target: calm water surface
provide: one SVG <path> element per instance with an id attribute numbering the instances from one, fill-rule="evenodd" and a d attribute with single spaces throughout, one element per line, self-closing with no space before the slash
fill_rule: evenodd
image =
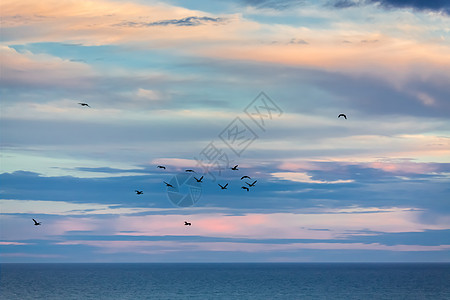
<path id="1" fill-rule="evenodd" d="M 450 264 L 302 264 L 280 264 L 276 263 L 258 264 L 241 264 L 0 264 L 0 291 L 1 299 L 159 299 L 434 299 L 450 299 Z"/>

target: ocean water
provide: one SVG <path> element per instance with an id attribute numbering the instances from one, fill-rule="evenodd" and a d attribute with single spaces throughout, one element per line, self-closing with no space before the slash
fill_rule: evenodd
<path id="1" fill-rule="evenodd" d="M 370 264 L 286 263 L 164 264 L 0 264 L 0 299 L 23 299 L 409 299 L 450 299 L 450 264 Z"/>

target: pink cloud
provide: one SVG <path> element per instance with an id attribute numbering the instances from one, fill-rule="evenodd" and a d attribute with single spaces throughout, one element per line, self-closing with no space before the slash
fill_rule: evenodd
<path id="1" fill-rule="evenodd" d="M 183 168 L 194 168 L 198 166 L 198 162 L 196 160 L 192 159 L 169 158 L 168 158 L 161 158 L 151 161 L 152 164 L 156 164 L 172 166 L 177 168 L 180 170 Z"/>
<path id="2" fill-rule="evenodd" d="M 417 163 L 408 161 L 392 162 L 382 162 L 373 162 L 368 164 L 369 167 L 382 170 L 387 172 L 404 174 L 406 173 L 421 174 L 425 174 L 434 172 L 438 169 L 435 165 L 427 163 Z"/>
<path id="3" fill-rule="evenodd" d="M 419 232 L 434 229 L 450 229 L 450 219 L 443 219 L 437 224 L 422 223 L 420 216 L 422 211 L 400 208 L 375 209 L 354 207 L 349 209 L 326 212 L 311 212 L 252 214 L 233 216 L 216 213 L 211 214 L 179 215 L 126 216 L 121 216 L 112 222 L 117 235 L 144 236 L 185 235 L 183 236 L 193 235 L 215 237 L 244 238 L 271 238 L 341 239 L 356 235 L 369 235 L 373 232 Z M 184 226 L 184 221 L 192 222 L 192 226 Z M 327 229 L 325 230 L 313 230 L 315 229 Z"/>

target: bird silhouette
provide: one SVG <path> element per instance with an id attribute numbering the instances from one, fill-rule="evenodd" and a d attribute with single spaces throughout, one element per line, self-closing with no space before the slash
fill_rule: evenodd
<path id="1" fill-rule="evenodd" d="M 246 178 L 251 179 L 250 177 L 245 175 L 246 176 L 242 176 L 241 179 L 242 180 Z"/>
<path id="2" fill-rule="evenodd" d="M 346 119 L 347 119 L 346 115 L 341 113 L 341 114 L 338 115 L 338 118 L 342 117 L 341 116 L 345 118 Z"/>
<path id="3" fill-rule="evenodd" d="M 256 180 L 251 184 L 250 185 L 247 181 L 246 184 L 250 187 L 252 187 L 256 185 L 254 184 L 258 181 Z"/>
<path id="4" fill-rule="evenodd" d="M 195 176 L 194 178 L 197 182 L 201 183 L 203 179 L 204 176 L 201 176 L 200 179 L 197 179 Z"/>
<path id="5" fill-rule="evenodd" d="M 191 169 L 187 169 L 187 170 L 184 171 L 186 172 L 195 172 L 195 171 Z"/>
<path id="6" fill-rule="evenodd" d="M 187 226 L 191 226 L 191 223 L 186 221 L 185 220 L 185 224 L 183 225 Z"/>
<path id="7" fill-rule="evenodd" d="M 157 168 L 166 169 L 166 167 L 164 166 L 158 165 Z"/>
<path id="8" fill-rule="evenodd" d="M 164 181 L 163 181 L 167 187 L 171 187 L 174 188 L 173 185 L 170 184 Z"/>
<path id="9" fill-rule="evenodd" d="M 37 222 L 35 219 L 31 219 L 34 221 L 34 225 L 36 226 L 41 225 L 41 222 Z"/>
<path id="10" fill-rule="evenodd" d="M 141 191 L 135 190 L 136 194 L 139 195 L 143 194 L 143 191 Z"/>
<path id="11" fill-rule="evenodd" d="M 82 106 L 90 107 L 89 104 L 85 103 L 77 103 L 80 104 Z"/>
<path id="12" fill-rule="evenodd" d="M 241 189 L 245 189 L 245 190 L 249 191 L 249 188 L 244 186 L 242 186 Z"/>
<path id="13" fill-rule="evenodd" d="M 238 167 L 238 165 L 235 165 L 235 166 L 230 169 L 232 170 L 239 170 Z"/>
<path id="14" fill-rule="evenodd" d="M 228 183 L 223 186 L 221 184 L 217 184 L 222 188 L 220 189 L 227 189 Z"/>

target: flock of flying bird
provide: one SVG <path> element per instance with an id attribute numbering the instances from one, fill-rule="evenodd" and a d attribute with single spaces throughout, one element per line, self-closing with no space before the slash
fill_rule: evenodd
<path id="1" fill-rule="evenodd" d="M 250 191 L 250 188 L 255 186 L 257 180 L 256 180 L 251 183 L 245 182 L 248 186 L 244 185 L 240 188 L 246 190 L 247 192 Z M 203 175 L 199 178 L 198 178 L 194 176 L 194 178 L 198 183 L 202 183 L 203 181 L 204 176 Z M 228 182 L 224 185 L 218 184 L 218 185 L 221 189 L 222 190 L 226 190 L 228 186 Z M 164 181 L 163 182 L 166 186 L 167 187 L 173 188 L 175 187 L 171 184 Z M 78 104 L 84 107 L 88 107 L 90 108 L 89 104 L 81 102 Z M 240 180 L 246 179 L 250 179 L 251 181 L 251 177 L 245 175 L 240 178 Z M 139 190 L 135 190 L 136 195 L 142 195 L 143 191 Z M 36 226 L 41 225 L 41 222 L 37 222 L 35 219 L 31 219 L 34 221 L 34 225 Z M 338 115 L 338 118 L 343 117 L 347 120 L 347 116 L 342 113 Z M 237 165 L 233 166 L 235 167 L 229 168 L 234 171 L 235 171 L 239 170 Z M 166 167 L 158 164 L 157 168 L 166 170 Z M 191 169 L 186 169 L 185 172 L 194 173 L 195 173 L 195 171 Z M 193 225 L 189 222 L 185 221 L 184 224 L 186 226 L 190 226 Z"/>
<path id="2" fill-rule="evenodd" d="M 251 183 L 245 182 L 248 186 L 241 186 L 241 190 L 242 189 L 249 191 L 251 187 L 254 187 L 257 182 L 257 180 L 256 180 Z M 199 183 L 203 183 L 204 176 L 203 175 L 199 178 L 198 178 L 194 176 L 192 177 Z M 228 186 L 228 183 L 224 184 L 226 185 L 218 184 L 218 185 L 221 189 L 222 190 L 226 190 Z M 163 181 L 167 188 L 175 188 L 173 185 L 165 181 Z M 245 175 L 240 178 L 240 180 L 248 179 L 252 180 L 250 176 Z M 185 172 L 190 173 L 195 173 L 195 171 L 191 169 L 186 169 Z M 235 171 L 239 170 L 237 165 L 233 166 L 235 167 L 229 168 L 234 171 Z M 165 170 L 166 168 L 165 166 L 159 165 L 156 167 Z M 139 191 L 137 190 L 135 191 L 137 195 L 143 194 L 143 191 Z M 190 226 L 193 225 L 189 222 L 185 221 L 185 226 Z"/>
<path id="3" fill-rule="evenodd" d="M 253 183 L 244 182 L 249 186 L 242 186 L 241 188 L 246 190 L 249 191 L 249 187 L 254 187 L 257 181 L 256 179 Z M 203 181 L 204 176 L 203 175 L 199 178 L 195 177 L 196 176 L 192 177 L 199 183 L 202 183 Z M 228 183 L 227 183 L 224 185 L 218 184 L 219 186 L 222 190 L 227 189 L 228 185 Z M 174 188 L 174 186 L 172 184 L 168 183 L 165 181 L 162 182 L 168 187 Z M 233 166 L 235 167 L 229 168 L 232 170 L 239 170 L 238 167 L 238 165 Z M 241 177 L 241 180 L 247 178 L 251 180 L 251 177 L 250 177 L 246 175 Z M 186 169 L 185 172 L 191 172 L 195 173 L 195 171 L 191 169 Z M 166 167 L 164 166 L 158 165 L 157 168 L 166 169 Z M 136 190 L 137 195 L 138 194 L 142 194 L 144 192 Z"/>

